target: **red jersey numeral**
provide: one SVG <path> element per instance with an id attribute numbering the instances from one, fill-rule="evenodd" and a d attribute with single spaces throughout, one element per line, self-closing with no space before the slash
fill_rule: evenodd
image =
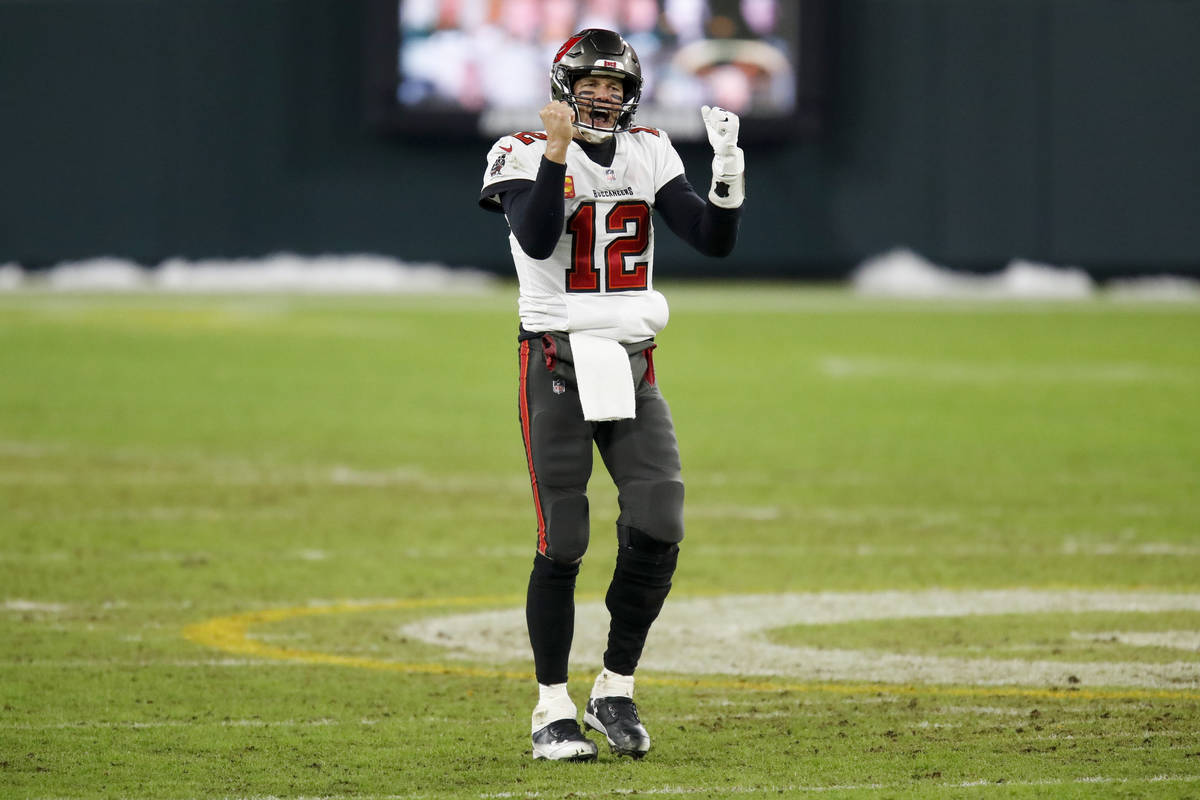
<path id="1" fill-rule="evenodd" d="M 616 205 L 606 217 L 606 226 L 608 233 L 623 233 L 606 247 L 605 254 L 607 285 L 609 291 L 643 290 L 647 288 L 649 264 L 647 260 L 638 260 L 637 256 L 643 256 L 646 252 L 649 239 L 650 206 L 644 202 L 625 202 Z"/>
<path id="2" fill-rule="evenodd" d="M 535 140 L 547 140 L 547 134 L 539 132 L 520 132 L 511 134 L 511 136 L 524 144 L 528 145 L 532 144 Z"/>
<path id="3" fill-rule="evenodd" d="M 608 234 L 620 234 L 605 247 L 602 261 L 605 291 L 635 291 L 648 289 L 649 261 L 638 257 L 645 256 L 649 243 L 650 207 L 645 201 L 626 201 L 615 204 L 605 218 L 605 229 Z M 596 203 L 586 202 L 580 205 L 567 221 L 566 227 L 572 236 L 572 266 L 566 272 L 566 292 L 600 292 L 600 270 L 596 262 Z"/>
<path id="4" fill-rule="evenodd" d="M 566 226 L 572 237 L 572 267 L 566 273 L 566 291 L 571 292 L 599 292 L 599 272 L 595 266 L 593 254 L 596 239 L 595 224 L 595 203 L 588 202 L 580 205 L 567 222 Z"/>

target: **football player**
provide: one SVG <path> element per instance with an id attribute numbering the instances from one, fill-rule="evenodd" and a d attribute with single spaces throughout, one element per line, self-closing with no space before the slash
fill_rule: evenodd
<path id="1" fill-rule="evenodd" d="M 706 256 L 727 256 L 735 246 L 744 196 L 744 156 L 737 144 L 739 117 L 718 107 L 699 109 L 715 154 L 708 197 L 700 197 L 686 178 L 682 162 L 665 131 L 633 125 L 644 83 L 634 48 L 612 30 L 588 29 L 571 36 L 557 52 L 550 69 L 551 101 L 539 112 L 544 130 L 513 133 L 496 141 L 488 152 L 480 206 L 506 214 L 512 255 L 519 281 L 519 415 L 536 513 L 537 549 L 527 591 L 526 614 L 540 696 L 531 717 L 534 759 L 594 761 L 598 749 L 579 727 L 577 708 L 567 693 L 568 663 L 573 636 L 575 583 L 589 540 L 588 484 L 595 445 L 619 493 L 616 566 L 605 599 L 611 618 L 602 670 L 595 680 L 583 714 L 584 725 L 604 735 L 614 753 L 641 758 L 651 746 L 633 700 L 634 676 L 648 633 L 669 592 L 684 532 L 681 466 L 672 417 L 656 382 L 652 350 L 668 316 L 667 301 L 654 287 L 654 210 L 672 231 Z"/>

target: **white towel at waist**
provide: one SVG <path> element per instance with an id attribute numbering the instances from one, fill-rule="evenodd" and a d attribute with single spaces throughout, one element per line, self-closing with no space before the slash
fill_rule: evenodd
<path id="1" fill-rule="evenodd" d="M 635 417 L 635 398 L 633 380 L 629 357 L 625 349 L 618 341 L 585 333 L 572 332 L 569 336 L 572 356 L 584 418 L 590 421 L 610 421 Z"/>

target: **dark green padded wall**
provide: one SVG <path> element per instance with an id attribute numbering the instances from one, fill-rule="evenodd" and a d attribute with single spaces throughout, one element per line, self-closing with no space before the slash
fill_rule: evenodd
<path id="1" fill-rule="evenodd" d="M 831 0 L 829 123 L 819 139 L 748 151 L 750 197 L 737 257 L 725 262 L 693 256 L 668 234 L 659 237 L 660 274 L 829 276 L 842 273 L 867 256 L 903 244 L 947 265 L 986 269 L 1019 257 L 1086 266 L 1099 275 L 1160 270 L 1200 273 L 1200 3 L 1162 0 Z M 408 142 L 381 136 L 367 126 L 361 99 L 365 0 L 0 0 L 0 261 L 39 266 L 74 258 L 116 254 L 152 264 L 169 257 L 240 257 L 284 250 L 306 253 L 378 252 L 406 259 L 508 270 L 503 220 L 474 208 L 487 144 Z M 682 151 L 694 184 L 707 188 L 708 155 L 691 146 Z"/>

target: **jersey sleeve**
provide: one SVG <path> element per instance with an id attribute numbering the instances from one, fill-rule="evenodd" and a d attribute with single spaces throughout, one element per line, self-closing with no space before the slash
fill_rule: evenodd
<path id="1" fill-rule="evenodd" d="M 503 137 L 494 143 L 488 153 L 479 202 L 482 207 L 489 210 L 502 211 L 501 197 L 505 189 L 525 181 L 535 181 L 544 149 L 544 133 L 539 140 L 536 134 L 521 133 Z"/>
<path id="2" fill-rule="evenodd" d="M 684 175 L 685 169 L 681 158 L 672 144 L 668 135 L 665 131 L 658 131 L 658 136 L 654 138 L 658 146 L 655 162 L 654 187 L 656 193 L 675 178 Z"/>

